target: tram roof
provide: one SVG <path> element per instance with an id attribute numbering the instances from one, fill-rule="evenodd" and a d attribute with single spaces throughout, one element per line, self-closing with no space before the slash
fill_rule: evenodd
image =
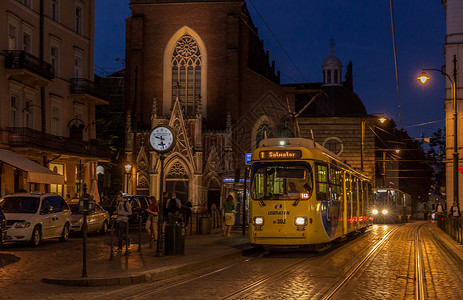
<path id="1" fill-rule="evenodd" d="M 258 152 L 272 149 L 277 150 L 304 148 L 307 150 L 317 150 L 317 152 L 313 152 L 313 159 L 318 159 L 323 160 L 328 162 L 332 160 L 336 161 L 336 164 L 344 168 L 348 169 L 352 172 L 360 175 L 365 178 L 368 178 L 364 173 L 343 162 L 340 157 L 321 145 L 314 141 L 314 140 L 302 138 L 268 138 L 261 141 L 258 148 L 252 153 L 253 160 L 259 156 Z"/>

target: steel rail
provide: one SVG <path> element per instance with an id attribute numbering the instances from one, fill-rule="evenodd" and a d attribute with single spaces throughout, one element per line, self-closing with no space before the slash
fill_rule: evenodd
<path id="1" fill-rule="evenodd" d="M 352 279 L 352 278 L 367 261 L 379 250 L 380 246 L 382 246 L 391 235 L 395 231 L 400 227 L 396 227 L 388 232 L 369 252 L 352 270 L 344 279 L 333 288 L 330 293 L 322 298 L 323 299 L 329 299 L 333 297 L 346 283 Z"/>
<path id="2" fill-rule="evenodd" d="M 421 251 L 420 231 L 424 223 L 417 228 L 415 235 L 415 251 L 416 255 L 415 264 L 415 288 L 416 286 L 415 299 L 418 300 L 423 300 L 427 299 L 426 287 L 426 283 L 424 274 L 424 270 L 423 259 Z"/>

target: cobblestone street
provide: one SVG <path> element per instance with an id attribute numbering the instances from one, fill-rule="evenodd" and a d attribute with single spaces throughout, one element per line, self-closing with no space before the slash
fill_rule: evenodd
<path id="1" fill-rule="evenodd" d="M 50 240 L 35 248 L 22 245 L 8 245 L 0 250 L 1 264 L 0 272 L 1 280 L 2 299 L 15 299 L 28 297 L 30 299 L 76 299 L 80 298 L 113 299 L 150 299 L 154 298 L 180 299 L 320 299 L 325 297 L 355 269 L 354 275 L 348 280 L 332 295 L 332 299 L 410 299 L 415 298 L 416 279 L 415 274 L 415 237 L 418 230 L 421 236 L 421 247 L 423 255 L 426 290 L 429 299 L 460 299 L 463 292 L 463 267 L 455 256 L 449 253 L 435 235 L 440 230 L 431 223 L 417 222 L 404 225 L 373 226 L 364 234 L 359 235 L 349 241 L 336 244 L 329 250 L 319 253 L 298 249 L 276 250 L 244 254 L 233 258 L 225 258 L 203 267 L 198 267 L 169 278 L 148 283 L 132 285 L 93 287 L 67 287 L 42 283 L 41 279 L 51 273 L 81 266 L 82 241 L 80 237 L 73 237 L 66 243 Z M 109 257 L 108 236 L 91 235 L 89 239 L 89 265 L 93 262 L 105 263 Z M 194 236 L 190 238 L 204 241 L 213 240 L 222 243 L 227 240 L 216 233 L 209 236 Z M 188 261 L 187 254 L 183 256 L 159 258 L 165 260 Z M 136 253 L 136 245 L 132 245 L 132 249 Z M 244 241 L 245 237 L 235 236 Z M 358 267 L 363 259 L 365 264 Z M 145 253 L 151 253 L 149 249 L 145 249 Z M 370 252 L 374 253 L 364 260 Z M 384 237 L 391 231 L 389 238 Z M 384 239 L 384 243 L 375 248 Z"/>

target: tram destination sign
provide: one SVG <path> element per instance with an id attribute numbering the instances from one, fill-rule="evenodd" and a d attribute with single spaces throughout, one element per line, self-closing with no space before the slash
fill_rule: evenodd
<path id="1" fill-rule="evenodd" d="M 302 152 L 299 150 L 273 150 L 271 151 L 260 151 L 259 154 L 259 158 L 262 159 L 276 160 L 285 159 L 298 159 L 302 157 Z"/>

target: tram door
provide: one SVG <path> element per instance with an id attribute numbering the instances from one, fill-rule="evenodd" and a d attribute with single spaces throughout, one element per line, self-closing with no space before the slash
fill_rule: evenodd
<path id="1" fill-rule="evenodd" d="M 345 181 L 346 183 L 346 213 L 347 229 L 347 233 L 351 232 L 352 230 L 352 178 L 350 174 L 346 173 Z"/>

